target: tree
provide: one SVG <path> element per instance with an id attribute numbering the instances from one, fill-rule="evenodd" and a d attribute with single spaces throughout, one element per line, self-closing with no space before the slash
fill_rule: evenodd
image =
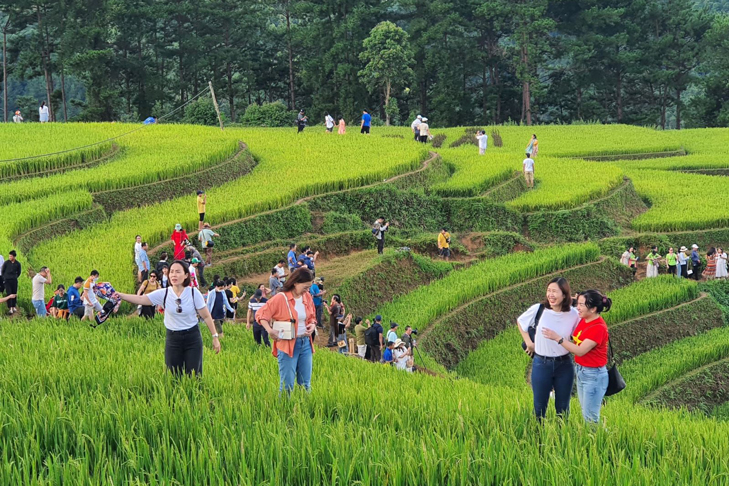
<path id="1" fill-rule="evenodd" d="M 386 125 L 390 125 L 390 116 L 391 110 L 389 106 L 394 86 L 400 86 L 410 81 L 414 73 L 410 66 L 414 63 L 413 54 L 408 45 L 408 34 L 392 22 L 386 21 L 378 24 L 371 30 L 370 35 L 363 43 L 364 50 L 360 55 L 360 59 L 367 64 L 359 73 L 363 78 L 371 93 L 381 91 L 383 97 Z"/>

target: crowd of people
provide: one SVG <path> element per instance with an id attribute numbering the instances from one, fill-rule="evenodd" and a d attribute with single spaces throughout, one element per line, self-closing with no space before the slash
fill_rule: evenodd
<path id="1" fill-rule="evenodd" d="M 681 246 L 677 253 L 672 246 L 664 256 L 660 255 L 658 247 L 654 245 L 646 257 L 646 278 L 658 277 L 660 268 L 664 267 L 668 274 L 673 275 L 678 278 L 687 278 L 699 280 L 703 277 L 708 280 L 729 278 L 727 254 L 722 248 L 710 247 L 705 256 L 705 267 L 697 244 L 693 244 L 690 251 L 685 246 Z M 630 247 L 621 255 L 620 262 L 633 270 L 634 276 L 637 272 L 638 258 L 635 247 Z"/>
<path id="2" fill-rule="evenodd" d="M 332 133 L 336 124 L 338 128 L 338 134 L 342 135 L 346 134 L 347 123 L 342 115 L 337 116 L 338 122 L 327 112 L 325 112 L 324 123 L 326 133 Z M 368 110 L 363 110 L 360 120 L 360 133 L 369 135 L 372 124 L 372 117 Z M 297 133 L 303 132 L 309 121 L 304 109 L 301 109 L 297 116 L 296 124 L 297 126 Z"/>

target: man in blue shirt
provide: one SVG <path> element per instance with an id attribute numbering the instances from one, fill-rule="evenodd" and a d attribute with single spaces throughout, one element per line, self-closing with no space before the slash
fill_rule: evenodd
<path id="1" fill-rule="evenodd" d="M 79 318 L 83 318 L 84 314 L 84 305 L 79 290 L 82 286 L 84 282 L 83 278 L 79 276 L 75 280 L 74 284 L 69 288 L 67 293 L 68 299 L 68 305 L 69 315 L 74 315 Z"/>
<path id="2" fill-rule="evenodd" d="M 692 244 L 691 260 L 693 268 L 692 278 L 698 281 L 700 277 L 701 260 L 698 252 L 699 248 L 697 244 Z"/>
<path id="3" fill-rule="evenodd" d="M 312 296 L 316 311 L 317 327 L 323 328 L 322 322 L 323 300 L 323 296 L 327 292 L 320 287 L 323 283 L 323 279 L 317 277 L 310 288 L 310 292 Z"/>
<path id="4" fill-rule="evenodd" d="M 384 352 L 383 355 L 383 363 L 392 365 L 394 361 L 393 352 L 394 346 L 394 342 L 390 341 L 387 342 L 387 347 Z"/>
<path id="5" fill-rule="evenodd" d="M 138 282 L 141 283 L 147 280 L 150 267 L 150 263 L 147 252 L 148 246 L 147 242 L 143 242 L 141 246 L 141 250 L 137 254 L 136 261 L 138 268 Z"/>
<path id="6" fill-rule="evenodd" d="M 368 112 L 367 110 L 363 110 L 363 112 L 361 124 L 361 134 L 369 134 L 370 132 L 371 120 L 371 116 Z"/>
<path id="7" fill-rule="evenodd" d="M 290 249 L 287 256 L 287 262 L 290 273 L 296 270 L 297 266 L 296 261 L 297 263 L 296 251 L 297 245 L 294 243 L 290 244 Z"/>

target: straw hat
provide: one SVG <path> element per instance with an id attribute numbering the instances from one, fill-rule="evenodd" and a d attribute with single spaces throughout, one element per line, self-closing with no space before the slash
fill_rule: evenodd
<path id="1" fill-rule="evenodd" d="M 681 246 L 680 250 L 678 251 L 683 252 L 688 251 L 686 247 L 685 246 Z"/>
<path id="2" fill-rule="evenodd" d="M 394 344 L 394 348 L 398 348 L 405 345 L 405 343 L 399 338 L 395 340 Z"/>

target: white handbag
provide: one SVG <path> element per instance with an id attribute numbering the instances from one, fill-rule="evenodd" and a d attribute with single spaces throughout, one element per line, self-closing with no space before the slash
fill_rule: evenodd
<path id="1" fill-rule="evenodd" d="M 278 339 L 283 340 L 291 340 L 296 338 L 296 324 L 294 319 L 288 302 L 288 296 L 284 293 L 285 302 L 290 316 L 290 321 L 273 321 L 273 330 L 277 333 Z"/>

